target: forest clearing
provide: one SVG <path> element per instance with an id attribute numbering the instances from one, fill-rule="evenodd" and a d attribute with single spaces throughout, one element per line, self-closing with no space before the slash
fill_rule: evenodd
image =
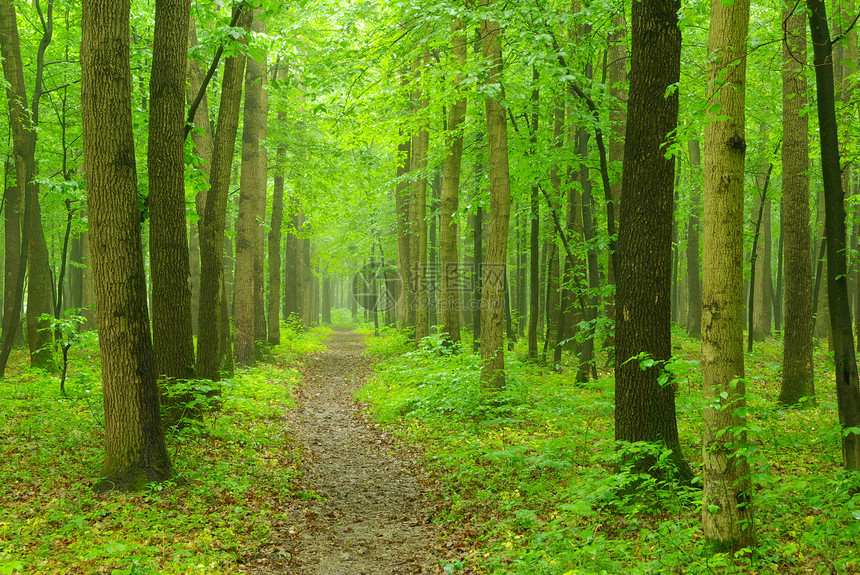
<path id="1" fill-rule="evenodd" d="M 82 0 L 0 0 L 2 214 L 0 387 L 0 573 L 184 573 L 401 574 L 856 573 L 860 504 L 860 390 L 855 333 L 860 333 L 859 9 L 854 1 L 714 0 L 433 0 Z"/>

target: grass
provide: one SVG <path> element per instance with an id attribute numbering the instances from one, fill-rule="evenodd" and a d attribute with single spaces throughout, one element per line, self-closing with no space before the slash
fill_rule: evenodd
<path id="1" fill-rule="evenodd" d="M 860 526 L 860 476 L 841 471 L 840 437 L 833 386 L 832 362 L 824 344 L 815 350 L 818 404 L 803 410 L 777 407 L 782 349 L 776 339 L 760 343 L 746 360 L 749 396 L 749 458 L 753 469 L 758 547 L 733 556 L 705 554 L 699 519 L 701 490 L 618 470 L 620 449 L 653 452 L 661 462 L 665 456 L 659 445 L 635 444 L 618 448 L 613 440 L 614 379 L 611 371 L 601 370 L 599 379 L 583 386 L 574 385 L 575 364 L 557 370 L 524 361 L 522 348 L 509 355 L 507 389 L 500 397 L 484 397 L 478 390 L 478 358 L 470 353 L 450 354 L 432 338 L 419 350 L 402 353 L 405 346 L 398 335 L 384 332 L 380 338 L 369 338 L 369 349 L 391 354 L 377 366 L 377 376 L 360 391 L 359 398 L 371 404 L 378 418 L 411 444 L 421 447 L 449 502 L 444 518 L 451 528 L 474 533 L 475 551 L 470 559 L 445 565 L 450 574 L 467 567 L 479 573 L 530 575 L 685 573 L 857 573 Z M 703 393 L 698 363 L 698 342 L 676 332 L 674 370 L 679 383 L 678 420 L 682 446 L 695 471 L 700 473 Z"/>
<path id="2" fill-rule="evenodd" d="M 326 329 L 297 330 L 295 326 L 283 326 L 281 345 L 270 351 L 270 362 L 238 372 L 235 377 L 222 383 L 221 409 L 205 413 L 203 423 L 168 435 L 168 446 L 177 475 L 183 482 L 154 485 L 141 493 L 96 493 L 91 489 L 99 477 L 103 448 L 103 411 L 97 345 L 92 339 L 73 348 L 66 387 L 69 398 L 60 397 L 57 377 L 20 367 L 29 363 L 23 351 L 17 349 L 10 361 L 6 379 L 0 382 L 0 573 L 104 573 L 122 575 L 206 573 L 235 573 L 269 541 L 271 533 L 286 522 L 280 511 L 283 497 L 300 497 L 295 490 L 302 454 L 283 425 L 283 411 L 293 405 L 290 390 L 300 379 L 292 364 L 296 356 L 322 348 Z"/>

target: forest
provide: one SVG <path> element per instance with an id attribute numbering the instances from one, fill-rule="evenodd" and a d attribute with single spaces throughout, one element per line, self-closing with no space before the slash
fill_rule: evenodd
<path id="1" fill-rule="evenodd" d="M 0 0 L 2 215 L 0 378 L 0 574 L 32 573 L 137 575 L 166 573 L 421 574 L 860 573 L 860 392 L 854 334 L 860 332 L 860 138 L 858 7 L 853 0 L 641 0 L 454 0 L 381 2 L 374 0 Z"/>

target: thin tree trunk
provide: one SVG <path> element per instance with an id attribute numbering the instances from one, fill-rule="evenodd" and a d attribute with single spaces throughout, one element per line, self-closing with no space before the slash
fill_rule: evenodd
<path id="1" fill-rule="evenodd" d="M 459 208 L 459 191 L 463 144 L 462 126 L 465 119 L 467 100 L 459 88 L 463 75 L 458 73 L 456 81 L 458 91 L 461 95 L 448 110 L 446 141 L 448 153 L 444 159 L 440 207 L 440 234 L 439 238 L 441 279 L 441 333 L 453 344 L 460 343 L 459 296 L 464 278 L 460 277 L 461 269 L 458 250 L 459 232 L 454 216 Z M 452 53 L 461 67 L 465 65 L 467 56 L 467 43 L 462 20 L 456 19 L 451 22 L 452 42 Z"/>
<path id="2" fill-rule="evenodd" d="M 832 44 L 828 30 L 826 8 L 822 0 L 807 0 L 811 37 L 814 50 L 822 168 L 826 216 L 825 221 L 827 241 L 827 280 L 831 333 L 834 354 L 837 401 L 840 423 L 844 431 L 842 435 L 843 466 L 848 470 L 857 470 L 860 466 L 860 434 L 856 430 L 860 424 L 860 390 L 847 289 L 846 239 L 844 197 L 842 188 L 833 79 Z"/>
<path id="3" fill-rule="evenodd" d="M 702 294 L 699 257 L 700 245 L 700 221 L 701 189 L 695 184 L 692 193 L 687 235 L 687 249 L 688 305 L 687 334 L 696 338 L 701 337 L 702 308 Z M 701 164 L 700 145 L 698 139 L 690 139 L 688 146 L 691 166 L 697 171 Z M 698 180 L 698 170 L 696 175 L 693 179 Z"/>
<path id="4" fill-rule="evenodd" d="M 222 355 L 230 350 L 223 349 L 223 340 L 225 336 L 221 317 L 224 279 L 223 257 L 222 253 L 230 173 L 238 124 L 245 63 L 245 56 L 237 53 L 225 62 L 222 84 L 222 99 L 219 108 L 218 126 L 214 142 L 210 189 L 207 195 L 201 243 L 201 271 L 200 332 L 198 340 L 198 377 L 217 381 L 220 377 L 219 372 L 222 362 Z M 240 27 L 249 30 L 251 14 L 243 8 L 235 8 L 243 12 L 239 19 Z"/>
<path id="5" fill-rule="evenodd" d="M 280 322 L 279 318 L 281 287 L 281 243 L 283 215 L 284 171 L 283 161 L 285 161 L 286 149 L 282 143 L 277 147 L 274 171 L 272 209 L 270 228 L 268 234 L 268 343 L 273 346 L 280 344 Z M 280 65 L 277 72 L 278 80 L 282 82 L 286 80 L 286 69 L 285 65 Z M 286 113 L 281 110 L 278 114 L 279 122 L 282 126 L 286 119 Z M 286 313 L 284 319 L 289 317 Z M 285 254 L 286 259 L 290 256 Z"/>
<path id="6" fill-rule="evenodd" d="M 540 286 L 540 206 L 538 185 L 536 181 L 531 187 L 530 210 L 530 235 L 529 280 L 530 284 L 529 301 L 528 354 L 529 359 L 537 359 L 538 333 L 540 298 L 541 291 Z M 537 154 L 539 119 L 540 115 L 539 102 L 539 72 L 537 66 L 533 64 L 532 69 L 533 74 L 532 79 L 533 87 L 531 95 L 531 116 L 529 152 L 534 158 Z"/>

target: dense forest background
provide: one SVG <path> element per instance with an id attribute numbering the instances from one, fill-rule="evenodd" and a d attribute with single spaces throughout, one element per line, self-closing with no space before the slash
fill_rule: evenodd
<path id="1" fill-rule="evenodd" d="M 700 486 L 703 537 L 714 550 L 740 553 L 756 546 L 745 362 L 756 349 L 779 344 L 775 406 L 803 410 L 834 401 L 842 465 L 850 473 L 860 465 L 860 400 L 853 332 L 860 330 L 858 174 L 857 8 L 852 1 L 824 2 L 557 2 L 252 2 L 126 1 L 0 0 L 0 44 L 4 70 L 0 149 L 3 160 L 1 375 L 16 347 L 27 347 L 31 367 L 58 375 L 64 396 L 69 352 L 97 329 L 104 399 L 105 449 L 100 488 L 134 489 L 175 476 L 164 434 L 204 420 L 207 402 L 235 372 L 270 360 L 283 334 L 328 323 L 339 313 L 373 325 L 376 334 L 398 330 L 415 350 L 435 346 L 443 356 L 477 353 L 480 396 L 494 409 L 504 404 L 522 362 L 562 375 L 571 386 L 588 386 L 614 369 L 612 428 L 617 445 L 660 444 L 666 452 L 620 448 L 618 465 L 650 479 Z M 702 378 L 702 461 L 689 462 L 677 424 L 678 372 L 691 362 Z M 682 362 L 676 354 L 690 338 L 701 339 L 700 351 Z M 815 351 L 828 356 L 828 380 L 816 379 Z"/>

